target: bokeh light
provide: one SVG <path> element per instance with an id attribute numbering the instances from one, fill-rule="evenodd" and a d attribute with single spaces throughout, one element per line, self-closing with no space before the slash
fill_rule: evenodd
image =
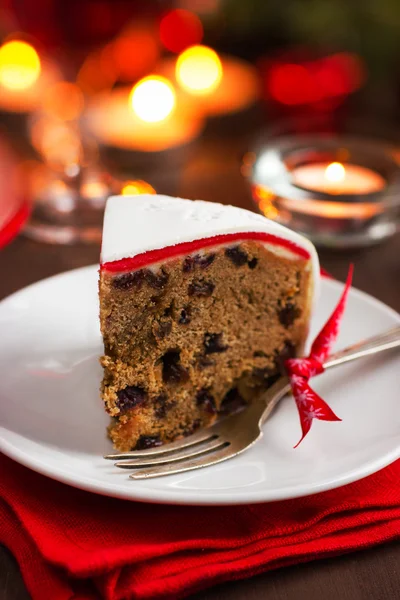
<path id="1" fill-rule="evenodd" d="M 0 83 L 5 87 L 14 90 L 22 90 L 31 87 L 39 77 L 41 70 L 41 66 L 39 57 L 35 49 L 29 44 L 25 42 L 17 40 L 12 40 L 0 47 Z"/>
<path id="2" fill-rule="evenodd" d="M 345 169 L 343 165 L 338 162 L 333 162 L 326 167 L 325 172 L 325 176 L 328 181 L 333 183 L 337 183 L 343 181 L 345 177 Z"/>
<path id="3" fill-rule="evenodd" d="M 317 101 L 321 98 L 320 90 L 315 89 L 315 84 L 308 70 L 303 65 L 295 64 L 277 64 L 271 68 L 269 75 L 269 90 L 272 97 L 279 102 L 286 105 L 291 105 L 304 104 Z"/>
<path id="4" fill-rule="evenodd" d="M 300 63 L 279 61 L 269 66 L 267 80 L 267 92 L 273 99 L 282 104 L 290 106 L 310 104 L 329 107 L 341 102 L 347 96 L 361 87 L 366 79 L 366 70 L 363 60 L 358 55 L 342 52 L 318 59 L 305 61 Z"/>
<path id="5" fill-rule="evenodd" d="M 141 77 L 152 70 L 159 56 L 159 46 L 154 31 L 149 27 L 142 25 L 124 31 L 112 44 L 112 56 L 114 63 L 116 73 L 119 80 L 129 82 Z"/>
<path id="6" fill-rule="evenodd" d="M 189 47 L 200 43 L 203 37 L 203 27 L 200 18 L 192 12 L 182 9 L 175 9 L 166 13 L 162 18 L 160 22 L 159 32 L 160 40 L 164 47 L 174 53 L 178 53 Z"/>
<path id="7" fill-rule="evenodd" d="M 156 190 L 147 182 L 142 180 L 134 180 L 132 181 L 127 181 L 123 186 L 120 193 L 123 195 L 133 195 L 152 194 L 156 194 Z"/>
<path id="8" fill-rule="evenodd" d="M 82 112 L 84 104 L 83 94 L 77 85 L 66 81 L 61 81 L 50 87 L 45 91 L 42 106 L 47 113 L 59 119 L 67 121 L 73 120 L 78 118 Z"/>
<path id="9" fill-rule="evenodd" d="M 128 99 L 135 114 L 143 121 L 150 123 L 155 123 L 163 120 L 174 110 L 176 99 L 175 91 L 171 83 L 166 78 L 156 75 L 151 75 L 139 81 L 133 88 Z"/>
<path id="10" fill-rule="evenodd" d="M 108 45 L 100 51 L 90 53 L 85 60 L 79 70 L 76 82 L 83 92 L 90 95 L 95 94 L 105 89 L 110 89 L 116 81 L 117 77 L 113 60 L 113 55 L 112 46 Z"/>
<path id="11" fill-rule="evenodd" d="M 217 88 L 222 78 L 223 72 L 221 61 L 215 51 L 205 46 L 198 45 L 190 47 L 179 55 L 176 65 L 176 78 L 182 87 L 191 93 L 200 95 L 211 92 Z"/>

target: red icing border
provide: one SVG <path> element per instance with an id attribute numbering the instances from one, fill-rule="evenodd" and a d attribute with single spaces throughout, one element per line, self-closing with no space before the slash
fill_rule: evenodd
<path id="1" fill-rule="evenodd" d="M 268 233 L 260 232 L 244 232 L 238 233 L 219 235 L 207 238 L 199 239 L 189 242 L 185 242 L 162 248 L 141 253 L 133 257 L 114 261 L 101 264 L 100 270 L 112 273 L 132 271 L 173 257 L 189 254 L 194 251 L 208 247 L 235 241 L 252 240 L 258 240 L 286 248 L 298 256 L 304 259 L 310 259 L 310 255 L 308 251 L 293 242 Z"/>

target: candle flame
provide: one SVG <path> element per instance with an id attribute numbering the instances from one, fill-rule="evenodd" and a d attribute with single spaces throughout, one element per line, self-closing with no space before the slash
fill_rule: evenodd
<path id="1" fill-rule="evenodd" d="M 216 52 L 210 48 L 201 45 L 197 45 L 189 48 L 180 54 L 177 60 L 176 67 L 176 77 L 181 86 L 189 92 L 196 95 L 200 95 L 212 92 L 218 87 L 222 79 L 223 71 L 221 61 Z"/>
<path id="2" fill-rule="evenodd" d="M 129 99 L 130 105 L 135 113 L 143 122 L 154 123 L 162 121 L 173 111 L 176 101 L 176 96 L 174 88 L 168 79 L 157 75 L 150 75 L 139 81 L 132 89 Z"/>
<path id="3" fill-rule="evenodd" d="M 326 167 L 325 172 L 325 176 L 328 181 L 332 183 L 338 183 L 343 181 L 345 177 L 345 167 L 341 163 L 337 162 L 333 162 Z"/>
<path id="4" fill-rule="evenodd" d="M 150 184 L 145 181 L 141 180 L 136 180 L 132 181 L 129 181 L 125 183 L 121 190 L 121 195 L 133 195 L 152 194 L 156 194 L 155 190 Z"/>
<path id="5" fill-rule="evenodd" d="M 39 57 L 35 49 L 29 44 L 25 42 L 17 40 L 12 40 L 0 47 L 0 83 L 5 87 L 12 90 L 23 90 L 29 88 L 35 83 L 39 76 L 41 71 L 41 66 Z"/>

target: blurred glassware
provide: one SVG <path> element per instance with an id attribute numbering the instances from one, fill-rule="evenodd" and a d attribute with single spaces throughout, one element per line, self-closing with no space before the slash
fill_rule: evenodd
<path id="1" fill-rule="evenodd" d="M 254 150 L 244 155 L 241 169 L 244 176 L 250 180 L 253 197 L 260 211 L 268 217 L 304 234 L 319 246 L 338 248 L 365 246 L 382 241 L 398 231 L 400 224 L 400 168 L 395 156 L 395 148 L 390 142 L 365 134 L 361 136 L 359 127 L 347 125 L 346 132 L 335 132 L 316 121 L 309 121 L 309 131 L 298 130 L 296 121 L 289 121 L 268 131 L 256 141 Z"/>
<path id="2" fill-rule="evenodd" d="M 101 235 L 102 220 L 105 201 L 110 191 L 109 176 L 97 165 L 98 153 L 97 146 L 91 138 L 83 139 L 81 132 L 80 121 L 84 105 L 84 98 L 79 88 L 71 82 L 61 81 L 49 87 L 43 95 L 40 109 L 31 115 L 29 122 L 30 141 L 38 156 L 38 160 L 30 161 L 27 173 L 30 191 L 33 202 L 32 214 L 24 229 L 24 233 L 35 240 L 53 243 L 99 242 Z"/>

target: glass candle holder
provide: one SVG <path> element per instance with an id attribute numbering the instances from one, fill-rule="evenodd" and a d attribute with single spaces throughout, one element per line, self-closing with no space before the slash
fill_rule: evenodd
<path id="1" fill-rule="evenodd" d="M 399 229 L 400 203 L 400 169 L 392 146 L 384 142 L 362 136 L 355 136 L 311 133 L 302 135 L 285 135 L 261 141 L 255 151 L 244 155 L 242 170 L 249 179 L 253 197 L 260 211 L 267 216 L 309 237 L 316 245 L 334 248 L 341 248 L 363 246 L 378 242 L 393 235 Z"/>

